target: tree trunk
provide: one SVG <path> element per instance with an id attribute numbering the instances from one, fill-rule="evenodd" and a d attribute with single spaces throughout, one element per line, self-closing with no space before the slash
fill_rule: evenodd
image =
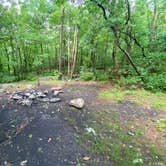
<path id="1" fill-rule="evenodd" d="M 7 65 L 8 73 L 10 76 L 10 59 L 6 45 L 5 43 L 4 46 L 7 58 Z"/>
<path id="2" fill-rule="evenodd" d="M 68 19 L 68 79 L 70 79 L 70 24 Z"/>
<path id="3" fill-rule="evenodd" d="M 156 24 L 157 16 L 157 4 L 156 0 L 154 0 L 153 3 L 154 7 L 153 5 L 154 8 L 153 11 L 153 16 L 149 26 L 149 32 L 150 30 L 149 39 L 149 48 L 152 49 L 152 43 L 155 33 Z"/>
<path id="4" fill-rule="evenodd" d="M 73 52 L 73 61 L 72 65 L 71 78 L 72 80 L 74 72 L 75 68 L 76 59 L 77 51 L 77 37 L 78 29 L 76 24 L 75 26 L 74 39 Z"/>
<path id="5" fill-rule="evenodd" d="M 62 61 L 63 47 L 63 30 L 64 26 L 63 28 L 64 24 L 64 8 L 62 9 L 61 22 L 60 35 L 60 43 L 59 56 L 59 72 L 61 72 L 62 68 Z"/>

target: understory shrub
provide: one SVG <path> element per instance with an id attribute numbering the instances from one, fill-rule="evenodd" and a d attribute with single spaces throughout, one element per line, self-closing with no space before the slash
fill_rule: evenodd
<path id="1" fill-rule="evenodd" d="M 148 76 L 150 77 L 146 77 L 146 81 L 145 88 L 149 89 L 150 90 L 156 91 L 157 90 L 166 90 L 166 74 L 154 74 L 152 75 Z"/>
<path id="2" fill-rule="evenodd" d="M 59 79 L 62 75 L 62 73 L 57 70 L 54 70 L 53 73 L 53 77 L 54 75 L 55 79 Z"/>
<path id="3" fill-rule="evenodd" d="M 109 78 L 107 73 L 103 71 L 97 71 L 95 75 L 95 80 L 100 81 L 104 81 L 109 79 L 107 78 Z"/>
<path id="4" fill-rule="evenodd" d="M 86 81 L 92 80 L 94 77 L 94 73 L 92 72 L 87 72 L 81 71 L 80 74 L 81 79 L 85 80 Z"/>
<path id="5" fill-rule="evenodd" d="M 18 80 L 16 76 L 9 75 L 1 74 L 0 75 L 0 83 L 10 83 Z"/>
<path id="6" fill-rule="evenodd" d="M 32 73 L 30 73 L 26 75 L 24 79 L 29 81 L 33 81 L 37 79 L 37 78 L 36 74 Z"/>
<path id="7" fill-rule="evenodd" d="M 118 79 L 118 83 L 120 86 L 125 85 L 133 85 L 137 84 L 141 82 L 141 79 L 139 77 L 135 76 L 129 76 L 127 77 L 121 77 L 119 81 Z"/>

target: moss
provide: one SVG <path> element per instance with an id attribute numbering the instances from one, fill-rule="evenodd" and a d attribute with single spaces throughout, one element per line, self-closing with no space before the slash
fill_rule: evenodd
<path id="1" fill-rule="evenodd" d="M 147 91 L 143 89 L 133 90 L 129 90 L 116 87 L 114 87 L 114 88 L 102 91 L 99 94 L 100 97 L 102 97 L 117 101 L 119 101 L 126 100 L 126 99 L 137 103 L 142 105 L 147 104 L 145 105 L 149 105 L 153 107 L 164 109 L 166 108 L 166 94 L 165 94 L 161 92 L 154 93 Z"/>

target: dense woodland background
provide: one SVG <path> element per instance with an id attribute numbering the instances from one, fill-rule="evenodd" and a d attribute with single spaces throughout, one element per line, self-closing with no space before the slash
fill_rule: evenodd
<path id="1" fill-rule="evenodd" d="M 85 80 L 90 80 L 92 79 L 100 81 L 110 80 L 121 85 L 140 84 L 148 89 L 157 90 L 166 90 L 166 0 L 87 0 L 83 1 L 47 0 L 22 0 L 12 1 L 6 3 L 0 0 L 0 82 L 11 82 L 25 79 L 32 80 L 39 76 L 52 75 L 56 78 L 70 79 L 80 77 Z"/>

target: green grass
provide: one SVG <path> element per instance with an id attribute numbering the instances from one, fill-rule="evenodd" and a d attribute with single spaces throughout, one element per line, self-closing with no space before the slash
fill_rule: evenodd
<path id="1" fill-rule="evenodd" d="M 94 129 L 96 134 L 86 132 L 86 131 L 82 133 L 82 135 L 78 138 L 77 142 L 81 145 L 87 145 L 89 148 L 89 154 L 98 155 L 102 155 L 105 161 L 111 160 L 112 161 L 118 166 L 145 166 L 150 162 L 157 162 L 160 160 L 156 158 L 156 155 L 159 156 L 161 155 L 156 151 L 151 151 L 148 160 L 147 157 L 143 152 L 143 150 L 147 151 L 145 143 L 141 143 L 140 144 L 141 140 L 145 141 L 145 138 L 143 136 L 143 132 L 141 128 L 132 129 L 132 131 L 130 131 L 128 127 L 129 124 L 126 126 L 122 123 L 121 122 L 118 114 L 114 112 L 110 113 L 102 111 L 99 111 L 96 113 L 91 114 L 89 125 L 91 127 Z"/>
<path id="2" fill-rule="evenodd" d="M 166 126 L 166 117 L 164 118 L 158 119 L 156 123 L 157 128 L 164 128 L 165 130 Z"/>
<path id="3" fill-rule="evenodd" d="M 149 105 L 153 107 L 166 109 L 166 94 L 161 92 L 153 93 L 149 91 L 143 90 L 145 89 L 131 90 L 123 89 L 118 87 L 114 87 L 111 89 L 105 90 L 101 92 L 100 92 L 99 96 L 102 97 L 117 101 L 128 100 L 130 100 L 139 104 L 144 105 Z"/>

